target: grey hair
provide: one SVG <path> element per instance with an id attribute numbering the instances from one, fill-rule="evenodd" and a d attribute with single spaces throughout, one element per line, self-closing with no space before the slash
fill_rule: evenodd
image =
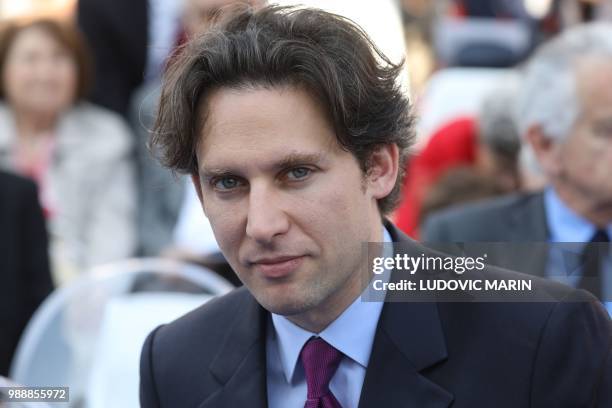
<path id="1" fill-rule="evenodd" d="M 480 142 L 488 146 L 494 151 L 505 156 L 511 157 L 515 157 L 518 153 L 520 146 L 520 139 L 515 112 L 516 101 L 519 85 L 518 78 L 510 75 L 504 84 L 496 86 L 485 97 L 480 108 L 478 124 Z"/>
<path id="2" fill-rule="evenodd" d="M 525 67 L 522 91 L 518 98 L 517 110 L 519 123 L 519 131 L 524 137 L 531 126 L 540 125 L 546 136 L 557 141 L 562 141 L 569 133 L 580 113 L 581 108 L 577 92 L 576 75 L 576 62 L 585 57 L 612 57 L 612 24 L 604 22 L 596 22 L 577 26 L 569 29 L 554 39 L 541 46 Z"/>

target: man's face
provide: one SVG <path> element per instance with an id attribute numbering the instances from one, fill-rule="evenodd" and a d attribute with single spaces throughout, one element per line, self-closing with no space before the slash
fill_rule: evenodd
<path id="1" fill-rule="evenodd" d="M 365 255 L 362 250 L 361 243 L 381 239 L 381 221 L 376 201 L 387 194 L 392 186 L 385 178 L 365 177 L 353 155 L 338 146 L 333 128 L 315 100 L 305 91 L 287 87 L 267 89 L 219 89 L 208 98 L 206 123 L 196 152 L 199 165 L 199 176 L 194 177 L 204 207 L 222 251 L 237 274 L 262 306 L 272 312 L 293 317 L 298 321 L 305 315 L 336 315 L 360 293 L 360 268 L 365 267 Z"/>
<path id="2" fill-rule="evenodd" d="M 592 207 L 601 209 L 607 207 L 612 209 L 612 60 L 585 60 L 578 65 L 577 71 L 578 94 L 581 111 L 571 133 L 564 142 L 558 145 L 557 157 L 558 165 L 556 177 L 557 182 L 571 194 L 590 201 Z"/>

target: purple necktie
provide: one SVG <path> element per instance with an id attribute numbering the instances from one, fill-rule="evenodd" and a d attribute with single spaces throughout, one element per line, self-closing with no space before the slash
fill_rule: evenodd
<path id="1" fill-rule="evenodd" d="M 329 389 L 329 385 L 330 381 L 337 369 L 342 358 L 342 353 L 320 338 L 311 338 L 304 346 L 301 352 L 300 357 L 304 367 L 307 385 L 307 398 L 304 408 L 341 408 L 341 406 Z"/>

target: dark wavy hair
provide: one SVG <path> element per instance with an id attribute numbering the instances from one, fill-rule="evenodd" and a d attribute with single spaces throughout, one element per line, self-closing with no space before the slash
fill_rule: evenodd
<path id="1" fill-rule="evenodd" d="M 339 145 L 355 156 L 365 175 L 368 171 L 371 153 L 382 145 L 397 144 L 400 152 L 400 175 L 392 192 L 377 203 L 381 213 L 386 214 L 396 206 L 400 193 L 405 161 L 414 138 L 413 121 L 410 105 L 397 80 L 403 64 L 394 64 L 378 50 L 362 29 L 346 18 L 317 9 L 271 6 L 256 10 L 245 7 L 238 7 L 224 13 L 213 28 L 190 41 L 171 59 L 164 80 L 157 118 L 150 142 L 150 147 L 165 166 L 182 173 L 198 174 L 198 166 L 195 152 L 199 140 L 198 135 L 206 121 L 207 97 L 213 90 L 224 87 L 228 88 L 293 86 L 305 89 L 323 105 L 334 128 Z"/>

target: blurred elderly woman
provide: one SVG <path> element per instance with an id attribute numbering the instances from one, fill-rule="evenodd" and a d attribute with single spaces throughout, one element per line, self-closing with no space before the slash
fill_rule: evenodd
<path id="1" fill-rule="evenodd" d="M 132 163 L 132 138 L 126 125 L 115 114 L 82 101 L 89 83 L 89 69 L 84 44 L 79 34 L 72 26 L 45 19 L 21 23 L 8 23 L 0 33 L 0 166 L 29 177 L 39 183 L 40 199 L 50 228 L 53 260 L 57 279 L 62 281 L 93 265 L 130 256 L 135 246 L 135 185 Z"/>

